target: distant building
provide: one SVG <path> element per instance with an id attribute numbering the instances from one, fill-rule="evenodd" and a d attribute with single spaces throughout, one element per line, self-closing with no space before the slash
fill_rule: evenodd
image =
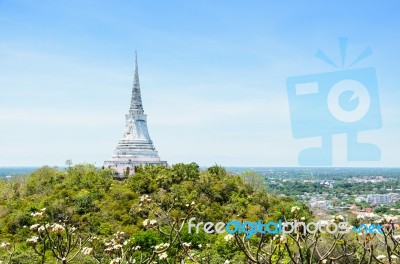
<path id="1" fill-rule="evenodd" d="M 326 186 L 330 188 L 333 188 L 334 186 L 333 187 L 334 181 L 332 181 L 322 180 L 321 182 L 320 180 L 320 185 L 322 185 Z"/>
<path id="2" fill-rule="evenodd" d="M 355 202 L 359 203 L 362 202 L 366 202 L 367 200 L 367 198 L 363 196 L 359 196 L 355 198 Z"/>
<path id="3" fill-rule="evenodd" d="M 368 202 L 373 203 L 375 203 L 379 205 L 384 204 L 390 204 L 392 200 L 390 194 L 370 194 L 372 195 L 368 195 L 367 198 Z"/>
<path id="4" fill-rule="evenodd" d="M 315 207 L 325 210 L 333 208 L 332 203 L 332 201 L 328 200 L 312 200 L 311 202 L 310 200 L 309 206 L 311 207 Z"/>
<path id="5" fill-rule="evenodd" d="M 140 165 L 167 165 L 167 161 L 161 161 L 149 135 L 147 124 L 147 117 L 144 113 L 141 96 L 137 59 L 137 55 L 136 53 L 134 80 L 133 84 L 131 102 L 129 112 L 126 116 L 125 130 L 122 138 L 119 142 L 110 161 L 104 161 L 104 167 L 114 169 L 120 175 L 130 175 L 134 174 L 134 167 Z"/>

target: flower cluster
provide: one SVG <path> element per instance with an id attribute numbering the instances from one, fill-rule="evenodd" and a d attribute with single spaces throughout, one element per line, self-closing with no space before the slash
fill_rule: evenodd
<path id="1" fill-rule="evenodd" d="M 159 259 L 161 260 L 162 259 L 166 259 L 168 256 L 169 255 L 165 252 L 158 254 Z"/>
<path id="2" fill-rule="evenodd" d="M 31 213 L 31 215 L 32 217 L 37 219 L 40 220 L 44 218 L 45 214 L 46 208 L 42 208 L 41 210 Z"/>
<path id="3" fill-rule="evenodd" d="M 87 247 L 83 247 L 81 251 L 84 255 L 91 255 L 93 251 L 93 248 Z"/>
<path id="4" fill-rule="evenodd" d="M 161 243 L 161 244 L 154 246 L 154 249 L 158 251 L 161 250 L 167 249 L 170 245 L 169 243 Z"/>
<path id="5" fill-rule="evenodd" d="M 61 235 L 62 232 L 65 231 L 65 225 L 54 223 L 51 226 L 48 222 L 44 225 L 38 224 L 34 224 L 30 226 L 30 230 L 31 230 L 38 233 L 39 234 L 43 233 L 47 230 L 48 232 L 53 233 L 59 235 Z M 70 230 L 71 234 L 72 233 L 77 229 L 74 227 L 72 227 Z"/>
<path id="6" fill-rule="evenodd" d="M 109 241 L 104 243 L 105 248 L 104 252 L 108 254 L 115 253 L 117 253 L 121 251 L 123 247 L 124 243 L 126 239 L 126 235 L 124 232 L 120 231 L 118 231 L 118 232 L 114 234 L 112 239 Z"/>
<path id="7" fill-rule="evenodd" d="M 35 224 L 31 226 L 30 229 L 30 230 L 35 231 L 39 230 L 37 229 L 42 225 L 38 224 Z"/>
<path id="8" fill-rule="evenodd" d="M 37 236 L 32 236 L 32 237 L 27 239 L 26 241 L 28 245 L 35 246 L 39 241 L 39 237 Z"/>
<path id="9" fill-rule="evenodd" d="M 294 213 L 296 213 L 300 211 L 300 207 L 296 206 L 294 206 L 291 208 L 291 212 Z"/>
<path id="10" fill-rule="evenodd" d="M 50 226 L 50 231 L 58 235 L 60 235 L 65 229 L 65 227 L 64 226 L 60 224 L 54 223 L 54 224 Z"/>
<path id="11" fill-rule="evenodd" d="M 145 194 L 140 197 L 140 202 L 143 203 L 148 203 L 152 201 L 153 200 L 149 198 L 149 195 Z"/>
<path id="12" fill-rule="evenodd" d="M 117 231 L 114 235 L 114 240 L 119 243 L 123 243 L 126 239 L 126 235 L 125 232 L 121 231 Z"/>
<path id="13" fill-rule="evenodd" d="M 11 244 L 7 242 L 3 242 L 0 244 L 0 248 L 6 250 L 10 250 L 11 248 Z"/>
<path id="14" fill-rule="evenodd" d="M 188 249 L 191 247 L 191 242 L 183 242 L 182 245 L 183 248 Z"/>
<path id="15" fill-rule="evenodd" d="M 344 222 L 344 217 L 341 215 L 334 215 L 332 218 L 333 221 L 337 223 L 342 222 Z"/>
<path id="16" fill-rule="evenodd" d="M 42 219 L 44 217 L 44 213 L 42 212 L 33 212 L 35 213 L 31 213 L 31 216 L 37 219 Z"/>
<path id="17" fill-rule="evenodd" d="M 153 219 L 154 220 L 146 219 L 143 222 L 143 226 L 146 228 L 151 228 L 156 226 L 157 224 L 157 220 Z"/>

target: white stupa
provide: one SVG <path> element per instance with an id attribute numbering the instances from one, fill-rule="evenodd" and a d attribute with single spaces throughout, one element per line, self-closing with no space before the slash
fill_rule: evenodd
<path id="1" fill-rule="evenodd" d="M 161 161 L 149 135 L 147 124 L 147 117 L 144 113 L 141 96 L 137 58 L 137 52 L 135 55 L 135 69 L 134 78 L 131 101 L 129 112 L 126 117 L 125 131 L 122 138 L 118 143 L 111 160 L 104 162 L 104 167 L 114 169 L 121 175 L 130 175 L 134 174 L 134 167 L 140 165 L 154 164 L 155 165 L 167 165 L 167 161 Z"/>

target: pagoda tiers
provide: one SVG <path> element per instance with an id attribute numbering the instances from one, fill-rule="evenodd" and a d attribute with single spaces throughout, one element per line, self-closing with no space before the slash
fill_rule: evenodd
<path id="1" fill-rule="evenodd" d="M 147 117 L 144 113 L 141 96 L 137 58 L 137 52 L 135 55 L 135 67 L 133 87 L 129 112 L 126 116 L 126 121 L 124 133 L 122 138 L 118 143 L 111 160 L 104 162 L 104 167 L 113 169 L 117 171 L 119 175 L 130 175 L 134 174 L 134 167 L 140 165 L 167 165 L 167 161 L 161 161 L 151 139 L 150 138 L 147 126 Z"/>

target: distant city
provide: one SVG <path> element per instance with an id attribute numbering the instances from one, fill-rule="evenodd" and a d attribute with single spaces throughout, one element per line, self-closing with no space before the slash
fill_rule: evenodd
<path id="1" fill-rule="evenodd" d="M 289 196 L 308 205 L 308 206 L 319 219 L 328 219 L 331 215 L 340 214 L 346 216 L 347 220 L 365 218 L 378 219 L 380 214 L 388 214 L 400 217 L 400 168 L 308 168 L 299 167 L 295 168 L 249 168 L 260 174 L 266 181 L 266 187 L 268 192 L 283 196 Z M 248 168 L 228 168 L 231 172 L 240 173 Z"/>

